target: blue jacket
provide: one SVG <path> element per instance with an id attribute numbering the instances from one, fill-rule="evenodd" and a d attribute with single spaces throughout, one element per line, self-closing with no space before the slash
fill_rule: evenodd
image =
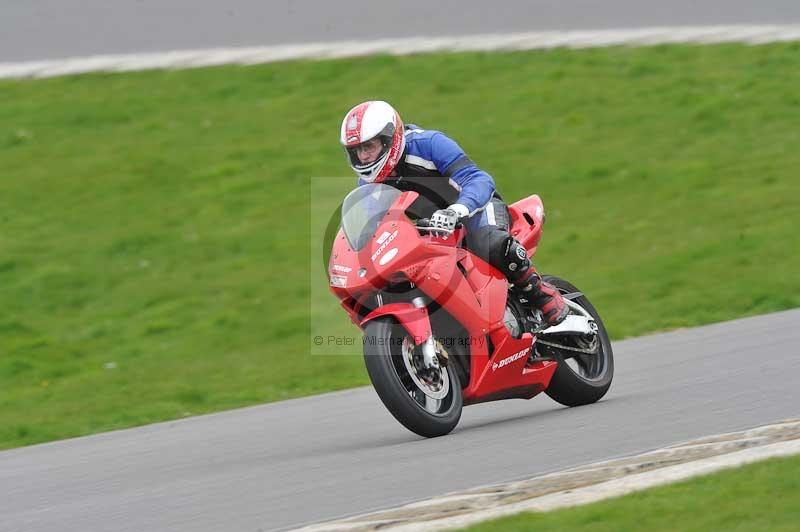
<path id="1" fill-rule="evenodd" d="M 403 160 L 397 171 L 402 175 L 411 170 L 418 175 L 442 176 L 448 178 L 449 185 L 455 189 L 456 199 L 451 203 L 460 203 L 467 207 L 471 216 L 476 212 L 482 210 L 490 201 L 495 191 L 495 184 L 493 178 L 481 169 L 470 159 L 456 142 L 440 131 L 419 129 L 416 125 L 410 124 L 406 126 L 405 137 L 406 146 Z M 364 180 L 359 180 L 359 185 L 365 184 Z"/>

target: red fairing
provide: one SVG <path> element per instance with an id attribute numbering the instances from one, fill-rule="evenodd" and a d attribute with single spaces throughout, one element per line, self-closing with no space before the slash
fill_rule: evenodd
<path id="1" fill-rule="evenodd" d="M 529 257 L 534 255 L 541 237 L 541 233 L 545 218 L 544 208 L 541 199 L 538 195 L 532 195 L 509 206 L 509 210 L 512 222 L 511 233 L 528 251 Z"/>
<path id="2" fill-rule="evenodd" d="M 366 314 L 361 306 L 390 283 L 402 280 L 410 281 L 431 300 L 436 302 L 467 330 L 470 337 L 470 377 L 463 390 L 463 399 L 465 404 L 512 397 L 531 398 L 547 387 L 557 366 L 556 362 L 528 362 L 535 337 L 525 332 L 521 338 L 513 338 L 504 324 L 508 283 L 501 273 L 461 246 L 463 229 L 446 238 L 434 237 L 420 232 L 404 213 L 418 196 L 415 192 L 403 192 L 392 208 L 380 222 L 374 236 L 362 250 L 353 252 L 341 231 L 335 240 L 329 267 L 331 289 L 355 323 L 360 326 L 379 316 L 393 315 L 419 345 L 431 334 L 431 326 L 426 309 L 418 309 L 409 302 L 386 304 Z M 512 232 L 528 249 L 531 256 L 540 238 L 544 213 L 539 196 L 531 196 L 511 206 Z"/>
<path id="3" fill-rule="evenodd" d="M 418 345 L 424 342 L 431 334 L 431 329 L 427 309 L 424 307 L 419 308 L 415 307 L 410 303 L 393 303 L 381 307 L 368 314 L 360 323 L 362 327 L 369 321 L 381 316 L 389 315 L 395 317 L 400 324 L 404 327 L 409 334 L 414 339 L 414 343 Z"/>

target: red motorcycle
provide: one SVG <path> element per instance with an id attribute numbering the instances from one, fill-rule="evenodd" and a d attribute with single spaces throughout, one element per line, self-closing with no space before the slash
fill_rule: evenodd
<path id="1" fill-rule="evenodd" d="M 597 402 L 609 389 L 613 375 L 613 352 L 600 316 L 584 294 L 567 281 L 554 276 L 542 276 L 561 291 L 571 312 L 558 326 L 547 327 L 540 313 L 513 291 L 503 274 L 463 247 L 464 227 L 446 232 L 428 226 L 428 220 L 413 215 L 421 199 L 416 191 L 402 191 L 385 184 L 370 184 L 355 188 L 342 203 L 342 224 L 333 244 L 329 265 L 329 286 L 353 322 L 364 331 L 363 343 L 365 362 L 372 384 L 389 412 L 406 428 L 427 438 L 447 434 L 457 425 L 464 405 L 509 398 L 530 399 L 543 391 L 561 405 L 576 406 Z M 540 239 L 545 215 L 540 197 L 533 195 L 509 206 L 512 223 L 510 233 L 534 256 Z"/>

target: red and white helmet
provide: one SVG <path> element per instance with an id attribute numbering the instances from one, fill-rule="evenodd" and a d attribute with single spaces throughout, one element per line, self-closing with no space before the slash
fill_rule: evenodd
<path id="1" fill-rule="evenodd" d="M 381 182 L 394 171 L 403 153 L 405 146 L 404 126 L 399 114 L 391 105 L 383 101 L 367 101 L 354 107 L 345 115 L 341 128 L 340 141 L 347 153 L 350 166 L 367 182 Z M 357 146 L 374 138 L 380 138 L 384 147 L 375 161 L 362 164 L 357 155 Z"/>

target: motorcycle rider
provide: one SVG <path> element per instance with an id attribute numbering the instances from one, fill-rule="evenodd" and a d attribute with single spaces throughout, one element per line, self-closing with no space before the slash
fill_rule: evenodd
<path id="1" fill-rule="evenodd" d="M 349 164 L 359 176 L 359 185 L 371 183 L 385 183 L 403 190 L 416 190 L 425 196 L 435 211 L 430 217 L 431 226 L 451 231 L 460 220 L 467 227 L 466 246 L 479 257 L 501 271 L 518 292 L 540 310 L 547 323 L 552 326 L 562 322 L 568 313 L 568 309 L 558 289 L 542 280 L 529 260 L 526 249 L 509 233 L 510 219 L 508 208 L 496 191 L 492 177 L 477 166 L 454 141 L 441 132 L 421 129 L 412 124 L 405 126 L 396 110 L 385 101 L 367 101 L 352 108 L 343 118 L 340 140 L 347 154 Z"/>

